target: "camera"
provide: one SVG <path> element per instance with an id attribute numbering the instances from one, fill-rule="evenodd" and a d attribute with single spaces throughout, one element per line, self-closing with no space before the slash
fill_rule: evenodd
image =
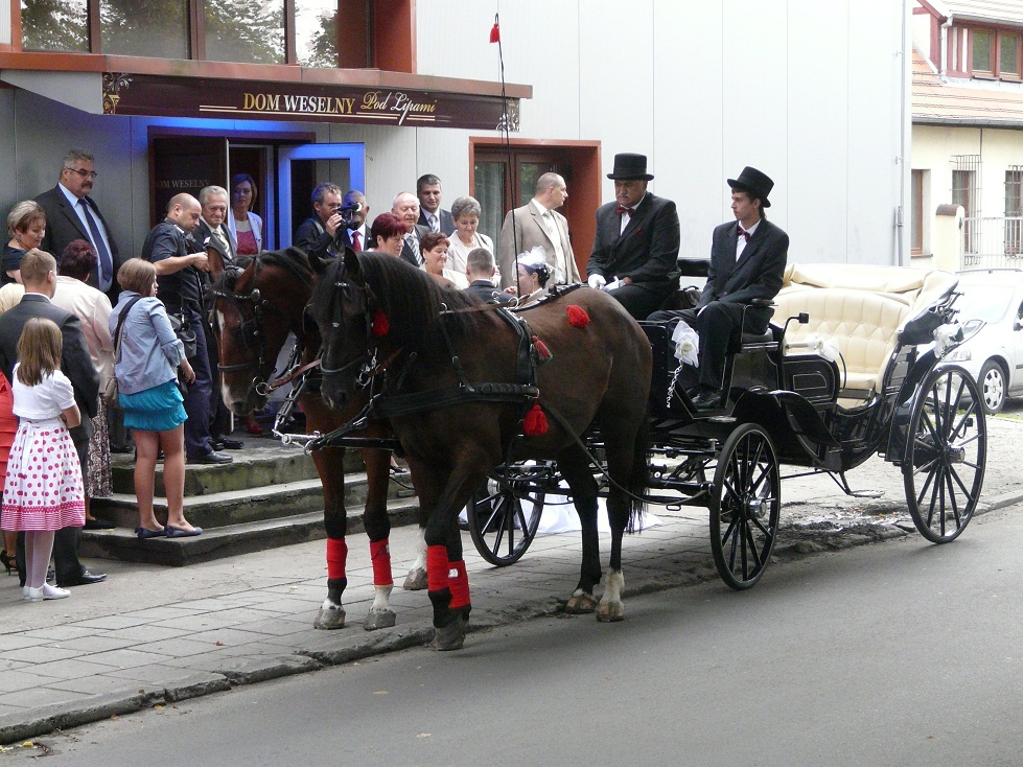
<path id="1" fill-rule="evenodd" d="M 341 216 L 342 222 L 346 227 L 351 228 L 355 216 L 361 209 L 361 203 L 356 202 L 348 205 L 340 205 L 333 209 L 333 213 Z"/>

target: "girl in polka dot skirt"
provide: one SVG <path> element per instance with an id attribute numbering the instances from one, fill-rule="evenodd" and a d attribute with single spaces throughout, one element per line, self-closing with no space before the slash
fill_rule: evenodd
<path id="1" fill-rule="evenodd" d="M 17 347 L 18 362 L 13 373 L 14 414 L 19 418 L 19 426 L 9 458 L 2 505 L 2 528 L 25 532 L 27 576 L 22 598 L 32 602 L 70 597 L 70 591 L 46 584 L 45 579 L 56 531 L 62 528 L 84 526 L 84 492 L 79 460 L 67 428 L 79 426 L 81 419 L 70 380 L 61 372 L 62 335 L 57 325 L 44 318 L 31 318 L 25 325 Z"/>

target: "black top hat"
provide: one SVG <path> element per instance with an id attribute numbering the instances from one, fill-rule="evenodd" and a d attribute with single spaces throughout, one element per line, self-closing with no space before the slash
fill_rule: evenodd
<path id="1" fill-rule="evenodd" d="M 727 183 L 732 188 L 747 192 L 752 196 L 760 199 L 764 208 L 770 207 L 768 196 L 775 183 L 765 174 L 753 167 L 746 166 L 737 179 L 728 179 Z"/>
<path id="2" fill-rule="evenodd" d="M 630 153 L 615 154 L 613 172 L 607 175 L 607 178 L 615 180 L 651 180 L 655 177 L 647 172 L 647 160 L 646 155 Z"/>

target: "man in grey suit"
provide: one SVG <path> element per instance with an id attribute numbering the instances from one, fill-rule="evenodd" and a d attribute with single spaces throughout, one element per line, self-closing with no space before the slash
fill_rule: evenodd
<path id="1" fill-rule="evenodd" d="M 526 205 L 507 213 L 501 232 L 499 253 L 502 288 L 516 285 L 516 255 L 540 246 L 544 251 L 552 277 L 549 283 L 553 285 L 580 282 L 580 275 L 570 240 L 566 218 L 557 211 L 568 198 L 565 181 L 558 173 L 546 172 L 539 177 L 535 186 L 535 197 Z"/>
<path id="2" fill-rule="evenodd" d="M 698 305 L 695 309 L 656 312 L 648 318 L 653 321 L 684 321 L 699 333 L 698 391 L 694 393 L 693 403 L 699 410 L 720 406 L 727 382 L 723 381 L 726 357 L 730 343 L 737 333 L 763 333 L 767 330 L 772 308 L 754 305 L 755 300 L 774 298 L 782 286 L 788 251 L 789 237 L 785 232 L 767 220 L 764 209 L 771 206 L 768 197 L 774 182 L 760 170 L 747 166 L 737 178 L 726 180 L 731 189 L 733 220 L 720 225 L 713 232 L 709 273 Z"/>
<path id="3" fill-rule="evenodd" d="M 24 327 L 29 319 L 37 317 L 51 320 L 60 328 L 62 335 L 62 353 L 61 368 L 72 384 L 76 402 L 82 414 L 82 424 L 69 430 L 81 463 L 85 467 L 89 442 L 93 429 L 91 420 L 98 411 L 99 380 L 77 316 L 51 303 L 56 287 L 57 268 L 55 259 L 49 254 L 33 248 L 22 258 L 21 271 L 25 292 L 20 303 L 0 317 L 0 369 L 9 381 L 13 381 L 13 369 L 17 359 L 17 345 Z M 96 583 L 104 580 L 107 575 L 91 573 L 78 560 L 79 527 L 68 527 L 55 532 L 53 553 L 58 586 L 63 587 Z M 24 584 L 23 535 L 18 536 L 18 570 Z"/>
<path id="4" fill-rule="evenodd" d="M 94 168 L 94 159 L 91 154 L 72 148 L 64 158 L 57 186 L 38 195 L 35 199 L 46 212 L 46 231 L 40 246 L 41 250 L 59 256 L 70 242 L 77 239 L 83 239 L 91 243 L 97 255 L 97 268 L 89 275 L 88 284 L 106 293 L 112 304 L 116 304 L 119 291 L 116 275 L 121 263 L 119 252 L 106 221 L 96 204 L 89 195 L 98 175 Z"/>
<path id="5" fill-rule="evenodd" d="M 614 183 L 616 201 L 600 206 L 596 214 L 597 229 L 593 249 L 587 266 L 588 282 L 592 288 L 605 289 L 624 306 L 635 319 L 642 320 L 659 308 L 677 287 L 679 271 L 676 264 L 680 241 L 680 225 L 674 201 L 655 196 L 647 191 L 648 182 L 655 177 L 647 172 L 647 157 L 641 154 L 621 153 L 615 156 L 613 172 L 607 175 Z"/>

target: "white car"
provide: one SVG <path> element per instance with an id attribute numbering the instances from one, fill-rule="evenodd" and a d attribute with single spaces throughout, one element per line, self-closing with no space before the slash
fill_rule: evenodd
<path id="1" fill-rule="evenodd" d="M 957 304 L 960 311 L 959 320 L 964 325 L 975 319 L 984 321 L 986 325 L 975 335 L 945 358 L 966 368 L 978 382 L 987 413 L 995 413 L 1001 410 L 1007 397 L 1019 397 L 1024 391 L 1024 335 L 1022 313 L 1024 309 L 1024 271 L 1017 269 L 977 269 L 958 272 L 959 283 L 957 290 L 963 293 Z"/>

